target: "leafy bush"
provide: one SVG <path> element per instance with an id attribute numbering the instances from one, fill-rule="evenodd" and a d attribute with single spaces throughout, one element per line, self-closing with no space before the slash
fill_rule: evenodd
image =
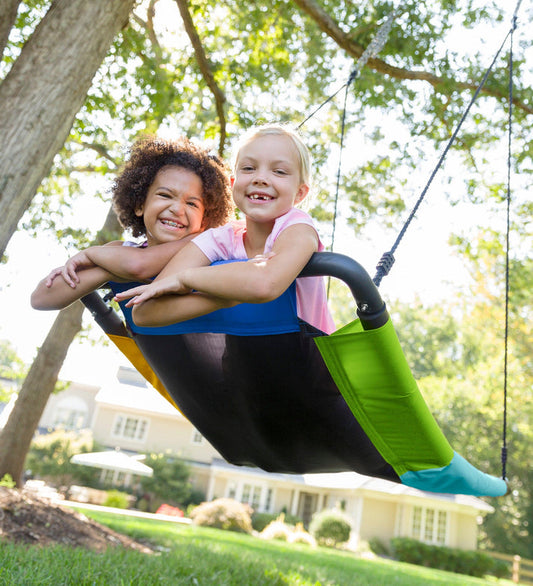
<path id="1" fill-rule="evenodd" d="M 107 492 L 107 497 L 103 504 L 105 506 L 117 508 L 122 509 L 127 509 L 129 505 L 129 494 L 116 490 L 111 490 Z"/>
<path id="2" fill-rule="evenodd" d="M 260 532 L 259 536 L 260 538 L 269 540 L 273 539 L 285 541 L 289 541 L 289 537 L 292 532 L 292 528 L 286 524 L 281 517 L 272 521 Z"/>
<path id="3" fill-rule="evenodd" d="M 203 494 L 199 499 L 198 492 L 193 490 L 190 479 L 191 472 L 190 467 L 185 461 L 174 454 L 169 453 L 150 453 L 144 461 L 153 471 L 153 475 L 149 477 L 143 477 L 140 481 L 142 488 L 142 494 L 139 499 L 141 508 L 154 513 L 160 505 L 165 503 L 184 508 L 191 502 L 200 503 L 205 498 Z"/>
<path id="4" fill-rule="evenodd" d="M 298 523 L 294 529 L 288 536 L 288 543 L 300 543 L 316 547 L 317 544 L 315 538 L 309 533 L 305 530 L 302 523 Z"/>
<path id="5" fill-rule="evenodd" d="M 350 521 L 347 516 L 337 509 L 324 510 L 314 515 L 310 525 L 310 532 L 315 538 L 317 542 L 329 546 L 336 546 L 349 540 L 351 529 Z"/>
<path id="6" fill-rule="evenodd" d="M 199 505 L 191 511 L 190 516 L 194 524 L 239 532 L 252 533 L 252 529 L 251 516 L 252 510 L 250 506 L 228 498 L 220 498 L 210 502 L 205 502 Z"/>
<path id="7" fill-rule="evenodd" d="M 16 486 L 16 482 L 15 482 L 10 474 L 5 474 L 0 480 L 0 487 L 13 488 L 17 487 Z"/>
<path id="8" fill-rule="evenodd" d="M 258 532 L 263 531 L 268 524 L 278 519 L 280 514 L 254 512 L 252 515 L 252 525 L 254 530 Z M 289 526 L 293 527 L 302 522 L 301 518 L 293 515 L 289 515 L 285 513 L 281 513 L 284 515 L 284 522 Z"/>
<path id="9" fill-rule="evenodd" d="M 378 538 L 369 538 L 368 543 L 369 547 L 372 552 L 379 556 L 390 556 L 390 551 L 388 547 Z"/>
<path id="10" fill-rule="evenodd" d="M 281 513 L 278 517 L 270 522 L 259 534 L 260 538 L 269 540 L 274 539 L 285 541 L 289 543 L 304 543 L 312 546 L 316 546 L 316 542 L 313 536 L 308 533 L 304 528 L 301 522 L 295 526 L 285 523 L 285 514 Z"/>
<path id="11" fill-rule="evenodd" d="M 504 578 L 507 573 L 507 568 L 487 554 L 479 551 L 463 550 L 425 544 L 416 540 L 407 538 L 393 538 L 391 542 L 394 558 L 400 561 L 453 572 L 479 577 L 489 574 Z"/>
<path id="12" fill-rule="evenodd" d="M 30 470 L 33 477 L 39 478 L 47 481 L 54 486 L 69 486 L 74 483 L 92 487 L 98 487 L 99 483 L 100 470 L 93 468 L 72 463 L 70 459 L 75 454 L 91 452 L 97 449 L 92 437 L 92 433 L 86 430 L 73 432 L 72 431 L 57 430 L 49 434 L 37 435 L 32 442 L 25 464 L 26 468 Z"/>

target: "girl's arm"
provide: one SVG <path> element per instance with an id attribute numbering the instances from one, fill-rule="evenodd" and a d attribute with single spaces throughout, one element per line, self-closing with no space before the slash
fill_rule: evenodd
<path id="1" fill-rule="evenodd" d="M 168 294 L 156 298 L 152 298 L 141 304 L 134 306 L 132 313 L 134 323 L 140 326 L 158 327 L 165 326 L 195 318 L 212 312 L 222 308 L 232 307 L 239 304 L 239 302 L 214 297 L 197 292 L 181 295 Z"/>
<path id="2" fill-rule="evenodd" d="M 270 301 L 280 296 L 298 276 L 318 247 L 318 235 L 314 228 L 306 224 L 296 224 L 287 228 L 278 236 L 272 250 L 273 255 L 262 262 L 252 259 L 252 261 L 205 267 L 186 268 L 178 276 L 181 282 L 182 287 L 192 289 L 221 298 L 250 303 L 262 303 Z"/>
<path id="3" fill-rule="evenodd" d="M 120 279 L 130 281 L 145 281 L 155 276 L 162 270 L 178 251 L 182 249 L 194 235 L 190 235 L 179 240 L 143 248 L 127 246 L 122 246 L 122 242 L 115 242 L 100 246 L 91 247 L 79 253 L 70 259 L 63 268 L 62 275 L 65 281 L 72 286 L 76 286 L 78 279 L 78 274 L 81 269 L 93 266 L 99 266 Z M 116 244 L 120 245 L 117 249 Z"/>
<path id="4" fill-rule="evenodd" d="M 163 325 L 162 320 L 171 323 L 190 319 L 197 294 L 185 295 L 193 290 L 203 293 L 202 301 L 197 300 L 198 306 L 196 315 L 202 315 L 220 307 L 224 303 L 236 304 L 241 302 L 262 303 L 278 298 L 296 278 L 318 247 L 318 235 L 313 227 L 303 224 L 298 224 L 285 229 L 277 239 L 270 258 L 260 262 L 256 260 L 213 266 L 206 266 L 209 261 L 194 243 L 178 254 L 151 284 L 127 291 L 116 297 L 122 299 L 134 297 L 127 305 L 134 306 L 133 319 L 140 326 Z M 210 302 L 214 308 L 207 307 Z M 180 295 L 168 295 L 172 293 Z"/>
<path id="5" fill-rule="evenodd" d="M 91 247 L 73 256 L 64 266 L 54 270 L 38 284 L 31 297 L 31 304 L 34 309 L 51 310 L 63 309 L 78 299 L 97 289 L 110 280 L 143 281 L 157 274 L 178 251 L 186 245 L 188 238 L 151 247 L 141 248 L 123 246 L 122 241 L 115 241 L 102 246 Z"/>
<path id="6" fill-rule="evenodd" d="M 93 267 L 80 271 L 79 276 L 79 280 L 75 288 L 71 286 L 62 278 L 55 278 L 50 282 L 50 275 L 38 283 L 36 288 L 31 295 L 31 305 L 34 309 L 41 310 L 57 310 L 62 309 L 84 296 L 100 287 L 114 277 L 113 275 L 100 267 Z"/>

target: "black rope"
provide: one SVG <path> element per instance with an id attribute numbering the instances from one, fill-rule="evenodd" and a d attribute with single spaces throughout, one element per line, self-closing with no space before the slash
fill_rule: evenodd
<path id="1" fill-rule="evenodd" d="M 471 108 L 477 98 L 487 79 L 511 32 L 509 31 L 484 75 L 471 100 L 463 114 L 456 128 L 446 146 L 410 214 L 391 249 L 383 254 L 376 268 L 377 270 L 373 280 L 378 288 L 381 283 L 382 278 L 388 274 L 394 262 L 394 254 L 423 200 L 433 180 L 441 166 L 448 152 L 455 140 L 459 131 Z"/>
<path id="2" fill-rule="evenodd" d="M 509 58 L 509 102 L 508 125 L 508 146 L 507 169 L 506 217 L 506 239 L 505 262 L 505 321 L 504 344 L 504 381 L 503 404 L 502 441 L 501 456 L 502 474 L 502 478 L 506 479 L 506 468 L 508 451 L 507 448 L 507 399 L 508 391 L 507 387 L 508 379 L 508 350 L 509 328 L 509 308 L 510 286 L 510 218 L 511 196 L 511 175 L 512 143 L 512 117 L 513 95 L 513 75 L 514 71 L 513 50 L 513 34 L 517 26 L 517 15 L 521 0 L 519 0 L 513 16 L 513 25 L 511 30 L 511 34 Z"/>
<path id="3" fill-rule="evenodd" d="M 345 87 L 344 99 L 341 122 L 340 148 L 336 181 L 336 187 L 334 201 L 334 206 L 332 232 L 330 250 L 333 250 L 335 238 L 340 182 L 342 163 L 342 157 L 345 133 L 347 103 L 349 88 L 369 59 L 375 57 L 383 47 L 387 39 L 398 11 L 396 8 L 389 15 L 386 20 L 381 26 L 373 39 L 357 61 L 346 83 L 328 98 L 299 124 L 297 128 L 299 129 L 323 107 L 333 99 Z M 329 299 L 330 282 L 332 281 L 328 278 L 327 294 Z"/>
<path id="4" fill-rule="evenodd" d="M 341 86 L 335 93 L 330 96 L 321 104 L 310 114 L 296 127 L 299 129 L 310 119 L 317 114 L 319 110 L 336 97 L 341 90 L 347 86 L 349 82 L 347 82 Z"/>

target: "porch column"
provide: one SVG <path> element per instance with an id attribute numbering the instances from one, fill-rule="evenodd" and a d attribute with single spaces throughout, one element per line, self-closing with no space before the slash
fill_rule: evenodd
<path id="1" fill-rule="evenodd" d="M 210 469 L 210 471 L 207 489 L 206 500 L 208 502 L 212 500 L 213 500 L 214 492 L 215 478 L 215 474 L 213 469 Z"/>
<path id="2" fill-rule="evenodd" d="M 363 497 L 360 496 L 355 498 L 355 503 L 353 519 L 352 536 L 350 540 L 357 548 L 360 540 L 360 532 L 362 519 L 363 503 Z"/>
<path id="3" fill-rule="evenodd" d="M 293 494 L 293 501 L 292 499 L 290 514 L 294 516 L 296 516 L 298 511 L 298 505 L 300 493 L 300 489 L 294 489 Z"/>

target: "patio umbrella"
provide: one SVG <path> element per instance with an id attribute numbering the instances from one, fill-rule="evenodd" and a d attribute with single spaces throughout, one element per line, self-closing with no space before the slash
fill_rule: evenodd
<path id="1" fill-rule="evenodd" d="M 119 450 L 108 451 L 78 454 L 71 457 L 71 462 L 77 464 L 103 469 L 151 477 L 154 471 L 148 466 L 144 464 L 134 457 L 130 456 Z"/>

